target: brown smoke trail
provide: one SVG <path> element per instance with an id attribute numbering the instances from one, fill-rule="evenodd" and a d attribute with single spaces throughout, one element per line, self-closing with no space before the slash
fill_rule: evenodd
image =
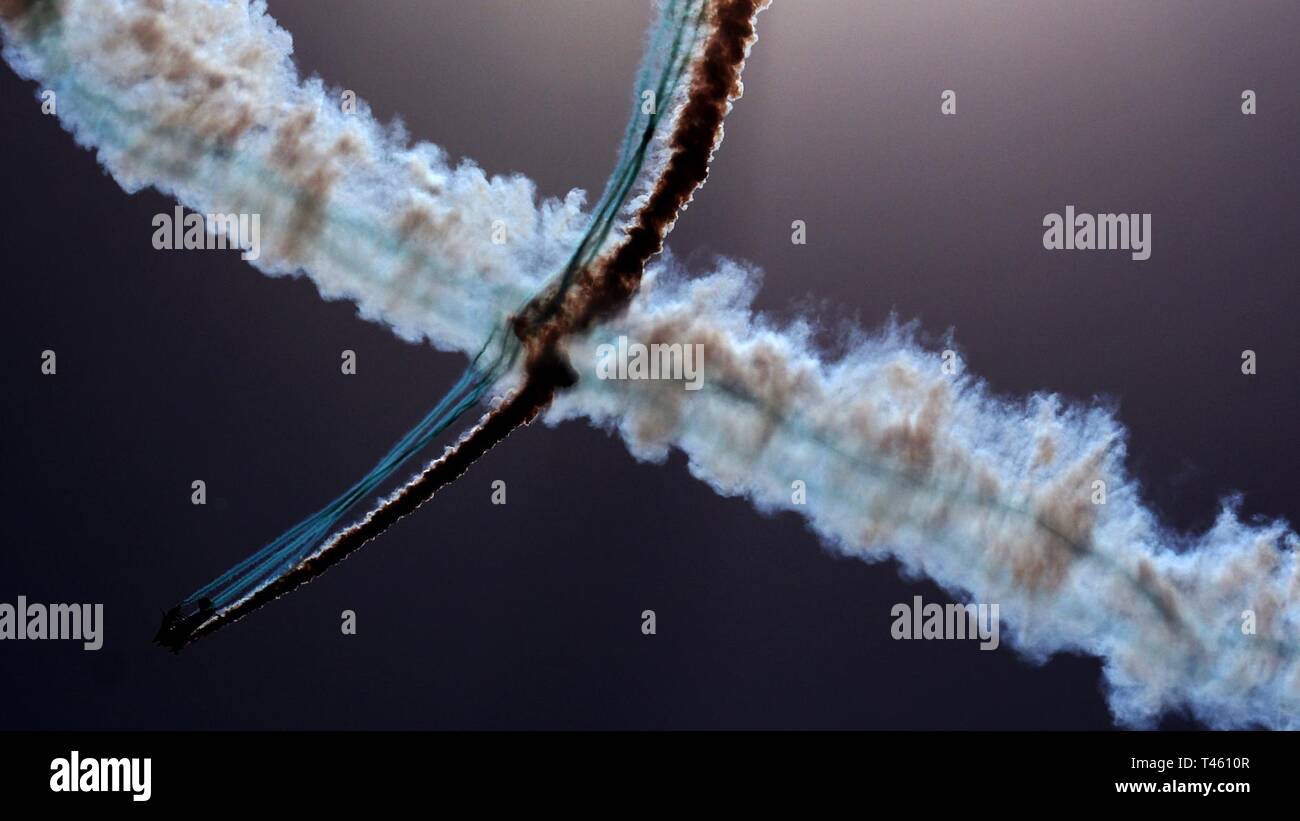
<path id="1" fill-rule="evenodd" d="M 677 116 L 669 142 L 670 156 L 651 193 L 620 245 L 579 274 L 556 307 L 551 293 L 541 295 L 510 322 L 528 352 L 524 382 L 441 457 L 429 464 L 422 473 L 360 520 L 327 540 L 320 550 L 259 591 L 217 615 L 210 611 L 188 621 L 188 635 L 171 635 L 166 642 L 177 650 L 308 582 L 380 534 L 467 471 L 476 460 L 518 428 L 528 424 L 551 403 L 557 392 L 576 383 L 577 378 L 563 350 L 565 339 L 621 312 L 638 290 L 647 262 L 662 249 L 664 240 L 698 188 L 706 181 L 712 156 L 723 135 L 723 121 L 733 101 L 742 95 L 741 75 L 746 55 L 755 40 L 754 18 L 771 0 L 718 0 L 713 9 L 709 37 L 694 68 L 687 99 Z"/>
<path id="2" fill-rule="evenodd" d="M 755 38 L 754 17 L 770 0 L 723 0 L 716 5 L 711 23 L 713 29 L 694 71 L 687 101 L 678 116 L 670 142 L 671 155 L 651 194 L 620 246 L 577 277 L 557 315 L 537 327 L 534 312 L 537 302 L 515 319 L 516 331 L 534 352 L 559 347 L 564 338 L 622 310 L 636 293 L 647 261 L 662 249 L 663 242 L 681 212 L 707 177 L 712 155 L 723 135 L 723 121 L 733 101 L 742 94 L 740 77 L 746 55 Z"/>
<path id="3" fill-rule="evenodd" d="M 33 4 L 32 0 L 0 0 L 0 19 L 13 20 L 26 13 Z"/>
<path id="4" fill-rule="evenodd" d="M 38 29 L 54 21 L 60 13 L 57 0 L 0 0 L 0 19 L 7 23 L 30 27 Z"/>

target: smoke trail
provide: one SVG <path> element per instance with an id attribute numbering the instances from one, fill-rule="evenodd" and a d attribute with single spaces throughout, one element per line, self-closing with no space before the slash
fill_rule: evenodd
<path id="1" fill-rule="evenodd" d="M 290 60 L 291 42 L 258 1 L 220 4 L 180 0 L 116 3 L 108 7 L 76 0 L 43 0 L 0 7 L 6 26 L 6 58 L 23 74 L 39 79 L 58 93 L 61 117 L 82 143 L 98 149 L 101 159 L 128 192 L 152 184 L 198 210 L 238 208 L 264 214 L 269 233 L 282 241 L 257 263 L 270 274 L 302 268 L 328 296 L 336 293 L 354 298 L 365 315 L 388 322 L 399 334 L 465 350 L 470 341 L 488 337 L 455 387 L 369 473 L 325 507 L 191 595 L 169 613 L 158 638 L 168 642 L 176 627 L 241 599 L 303 560 L 345 516 L 512 370 L 520 341 L 502 328 L 505 315 L 546 284 L 539 272 L 560 270 L 552 290 L 558 300 L 578 272 L 604 250 L 613 227 L 638 189 L 647 189 L 667 154 L 665 115 L 684 104 L 683 74 L 694 58 L 705 7 L 703 0 L 663 0 L 635 86 L 637 101 L 614 172 L 590 220 L 580 215 L 581 192 L 534 209 L 531 183 L 521 177 L 488 180 L 471 164 L 448 169 L 437 148 L 423 143 L 407 149 L 401 128 L 376 125 L 362 103 L 350 114 L 315 79 L 302 84 Z M 519 233 L 504 259 L 494 237 L 499 225 Z M 639 107 L 641 90 L 653 90 L 657 104 L 648 112 Z M 442 288 L 433 303 L 421 287 Z"/>
<path id="2" fill-rule="evenodd" d="M 237 605 L 246 613 L 247 600 L 313 555 L 337 523 L 407 461 L 480 400 L 481 396 L 512 368 L 519 350 L 519 339 L 508 333 L 498 333 L 489 340 L 454 387 L 416 429 L 407 435 L 372 471 L 328 505 L 194 593 L 166 613 L 155 641 L 178 650 L 195 637 L 193 629 L 215 618 L 214 625 L 225 624 L 228 610 Z M 618 163 L 588 229 L 554 287 L 557 295 L 567 290 L 578 270 L 591 261 L 612 229 L 616 214 L 637 185 L 648 152 L 660 139 L 661 118 L 658 106 L 647 112 L 638 107 L 629 125 Z M 652 85 L 657 99 L 675 100 L 684 95 L 680 82 L 695 49 L 706 6 L 699 0 L 671 0 L 664 4 L 636 88 Z M 305 565 L 323 568 L 333 564 L 314 561 Z"/>
<path id="3" fill-rule="evenodd" d="M 1242 522 L 1228 502 L 1209 532 L 1191 536 L 1170 531 L 1142 502 L 1139 485 L 1124 469 L 1126 432 L 1110 411 L 1041 393 L 1020 401 L 997 396 L 977 376 L 945 374 L 941 353 L 920 344 L 915 327 L 893 324 L 874 336 L 857 335 L 843 356 L 828 360 L 811 341 L 817 328 L 808 320 L 780 328 L 749 308 L 759 282 L 755 272 L 725 260 L 711 276 L 688 280 L 668 262 L 653 269 L 627 313 L 571 342 L 570 354 L 582 374 L 594 374 L 598 345 L 620 337 L 704 345 L 707 361 L 704 390 L 685 392 L 679 382 L 582 380 L 557 399 L 548 423 L 581 416 L 619 432 L 637 457 L 660 462 L 673 447 L 687 455 L 691 473 L 725 495 L 745 495 L 761 510 L 798 512 L 829 545 L 870 562 L 894 557 L 908 574 L 930 577 L 962 599 L 998 603 L 1014 646 L 1034 660 L 1062 652 L 1083 652 L 1103 659 L 1110 706 L 1119 723 L 1146 727 L 1165 712 L 1185 710 L 1212 727 L 1300 727 L 1300 567 L 1295 558 L 1300 539 L 1285 521 Z M 806 482 L 806 505 L 791 496 L 794 481 Z M 1247 610 L 1254 615 L 1254 634 L 1242 632 Z M 1104 503 L 1098 503 L 1096 482 L 1105 482 Z"/>
<path id="4" fill-rule="evenodd" d="M 336 116 L 319 82 L 299 83 L 288 60 L 288 40 L 257 3 L 205 4 L 0 0 L 10 64 L 59 91 L 61 115 L 129 191 L 152 183 L 199 210 L 266 210 L 301 239 L 272 250 L 268 272 L 308 269 L 324 295 L 355 298 L 366 316 L 391 322 L 403 335 L 472 354 L 505 315 L 544 289 L 514 323 L 531 365 L 520 389 L 420 477 L 294 572 L 252 596 L 265 601 L 342 557 L 464 471 L 479 454 L 542 410 L 560 385 L 591 371 L 597 345 L 617 335 L 706 345 L 706 390 L 684 394 L 676 383 L 581 380 L 555 398 L 548 422 L 583 416 L 620 432 L 638 458 L 657 460 L 676 447 L 689 456 L 692 473 L 725 494 L 747 496 L 761 509 L 798 511 L 830 545 L 866 560 L 897 559 L 907 572 L 931 577 L 959 596 L 999 603 L 1014 645 L 1032 659 L 1079 651 L 1102 658 L 1112 711 L 1122 723 L 1143 727 L 1170 710 L 1186 710 L 1213 727 L 1299 726 L 1300 670 L 1294 638 L 1300 625 L 1300 539 L 1286 522 L 1242 522 L 1229 503 L 1204 535 L 1173 533 L 1142 503 L 1139 485 L 1124 469 L 1125 432 L 1111 412 L 1043 393 L 1020 401 L 997 396 L 974 375 L 949 376 L 909 326 L 890 326 L 833 360 L 815 349 L 810 321 L 780 328 L 749 310 L 757 275 L 734 262 L 689 282 L 668 262 L 640 276 L 663 232 L 616 265 L 603 240 L 584 236 L 580 196 L 538 204 L 522 178 L 488 179 L 470 165 L 449 169 L 436 147 L 407 147 L 400 131 Z M 527 242 L 487 247 L 481 225 L 502 212 Z M 649 162 L 655 186 L 639 204 L 666 231 L 688 195 L 663 214 L 647 208 L 668 165 Z M 217 31 L 220 47 L 189 42 L 184 32 Z M 793 503 L 790 483 L 807 485 L 807 504 Z M 1106 504 L 1093 503 L 1097 481 L 1106 483 Z M 1241 631 L 1246 611 L 1255 615 L 1255 634 Z M 375 265 L 348 265 L 371 255 Z"/>
<path id="5" fill-rule="evenodd" d="M 353 300 L 364 318 L 385 322 L 404 338 L 474 355 L 508 315 L 541 290 L 588 238 L 582 191 L 538 202 L 533 184 L 523 176 L 489 177 L 470 161 L 453 167 L 437 145 L 410 142 L 400 124 L 378 124 L 362 99 L 345 111 L 340 90 L 327 89 L 317 77 L 302 81 L 292 61 L 292 38 L 269 17 L 264 0 L 111 0 L 8 0 L 0 10 L 5 38 L 4 57 L 17 72 L 56 92 L 58 116 L 81 144 L 96 151 L 103 164 L 128 193 L 152 186 L 199 213 L 258 213 L 268 242 L 255 266 L 271 275 L 306 274 L 326 298 Z M 646 184 L 639 162 L 627 181 L 624 166 L 610 183 L 629 188 Z M 658 160 L 658 146 L 641 149 L 641 159 Z M 693 3 L 664 3 L 673 15 Z M 672 106 L 675 89 L 667 88 L 661 103 Z M 493 242 L 494 227 L 505 232 L 507 242 Z M 642 71 L 663 69 L 652 59 Z M 628 124 L 640 136 L 644 121 Z"/>
<path id="6" fill-rule="evenodd" d="M 568 335 L 626 307 L 627 301 L 637 290 L 647 260 L 659 251 L 678 214 L 707 178 L 709 161 L 722 136 L 722 122 L 733 101 L 741 95 L 740 75 L 746 56 L 755 39 L 753 21 L 767 0 L 722 0 L 712 6 L 711 33 L 695 66 L 685 105 L 678 111 L 669 144 L 672 151 L 653 189 L 621 243 L 606 257 L 578 273 L 571 287 L 557 293 L 542 293 L 511 323 L 528 350 L 525 381 L 453 447 L 357 523 L 336 534 L 312 554 L 225 609 L 206 608 L 173 623 L 165 641 L 177 649 L 232 622 L 312 579 L 381 533 L 464 473 L 477 459 L 520 427 L 529 423 L 552 402 L 557 392 L 574 384 L 575 376 L 561 348 Z"/>

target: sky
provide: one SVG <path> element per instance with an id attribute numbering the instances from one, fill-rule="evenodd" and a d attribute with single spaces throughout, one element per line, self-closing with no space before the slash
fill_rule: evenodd
<path id="1" fill-rule="evenodd" d="M 0 648 L 24 675 L 4 677 L 0 726 L 8 728 L 834 728 L 1109 728 L 1097 660 L 1065 656 L 1036 667 L 1006 648 L 982 653 L 972 643 L 892 641 L 890 607 L 913 598 L 948 600 L 935 586 L 828 552 L 793 516 L 767 517 L 692 480 L 679 456 L 663 467 L 635 463 L 620 441 L 578 422 L 520 432 L 422 510 L 318 581 L 174 658 L 149 644 L 161 609 L 316 508 L 372 464 L 460 372 L 460 358 L 404 342 L 300 280 L 265 278 L 231 254 L 153 251 L 151 217 L 173 205 L 155 191 L 128 196 L 37 106 L 34 87 L 0 71 L 5 282 L 13 291 L 0 309 L 0 381 L 5 400 L 3 507 L 12 527 L 0 558 L 0 598 L 105 603 L 106 647 L 90 654 L 66 643 L 12 643 Z M 1129 460 L 1151 504 L 1178 528 L 1205 529 L 1225 493 L 1244 493 L 1243 511 L 1299 520 L 1295 303 L 1300 60 L 1290 39 L 1300 13 L 1285 4 L 921 4 L 778 0 L 759 20 L 759 38 L 709 180 L 670 238 L 672 252 L 699 271 L 718 253 L 747 260 L 766 271 L 760 307 L 875 328 L 894 313 L 939 337 L 951 327 L 966 364 L 1008 395 L 1049 388 L 1077 398 L 1109 397 L 1130 433 Z M 381 119 L 401 115 L 411 133 L 498 172 L 521 171 L 550 196 L 581 186 L 596 196 L 612 164 L 651 7 L 640 0 L 332 3 L 270 0 L 271 13 L 293 34 L 300 67 L 367 99 Z M 1041 217 L 1073 203 L 1079 210 L 1152 212 L 1153 258 L 1044 252 Z M 39 352 L 58 351 L 58 377 L 40 376 Z M 1256 90 L 1260 114 L 1241 116 L 1240 91 Z M 939 115 L 942 90 L 957 91 L 958 116 Z M 1240 351 L 1256 350 L 1260 373 L 1242 377 Z M 190 505 L 192 480 L 208 482 L 209 505 Z M 341 350 L 358 352 L 357 375 L 339 374 Z M 358 635 L 340 634 L 341 610 L 357 612 Z M 656 610 L 658 634 L 640 634 L 642 610 Z M 790 222 L 807 222 L 808 244 L 791 245 Z M 489 503 L 493 480 L 507 481 L 508 504 Z"/>

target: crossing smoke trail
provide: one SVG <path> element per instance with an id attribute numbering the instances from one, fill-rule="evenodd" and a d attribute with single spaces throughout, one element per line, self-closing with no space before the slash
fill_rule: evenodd
<path id="1" fill-rule="evenodd" d="M 560 348 L 568 336 L 620 311 L 636 291 L 648 260 L 662 249 L 663 240 L 697 188 L 705 182 L 711 157 L 722 136 L 722 122 L 733 100 L 741 95 L 740 75 L 745 57 L 755 38 L 753 20 L 768 3 L 757 0 L 721 0 L 712 6 L 711 32 L 695 67 L 685 104 L 676 115 L 668 159 L 656 183 L 621 243 L 607 256 L 579 272 L 571 286 L 560 293 L 543 293 L 511 322 L 527 351 L 524 381 L 454 446 L 359 522 L 341 531 L 299 564 L 219 613 L 202 611 L 178 623 L 166 641 L 179 648 L 234 621 L 312 579 L 378 535 L 464 473 L 480 457 L 515 430 L 529 423 L 552 402 L 557 392 L 573 385 L 577 379 Z"/>
<path id="2" fill-rule="evenodd" d="M 198 78 L 188 90 L 194 122 L 204 126 L 200 144 L 132 154 L 127 136 L 148 137 L 186 108 L 159 106 L 149 93 L 130 103 L 147 114 L 131 122 L 70 82 L 54 84 L 84 104 L 63 115 L 80 141 L 94 147 L 127 189 L 154 183 L 191 205 L 240 201 L 235 193 L 278 207 L 279 218 L 316 228 L 289 253 L 278 248 L 270 272 L 303 266 L 329 295 L 345 295 L 404 334 L 472 354 L 512 310 L 527 366 L 518 387 L 443 458 L 306 563 L 314 566 L 254 594 L 268 600 L 359 546 L 464 471 L 486 448 L 544 411 L 549 424 L 580 416 L 619 432 L 639 459 L 662 460 L 673 447 L 688 455 L 691 473 L 727 495 L 744 495 L 763 511 L 796 511 L 830 546 L 866 560 L 896 559 L 907 573 L 931 577 L 961 598 L 1000 603 L 1010 641 L 1031 660 L 1076 651 L 1102 658 L 1111 709 L 1120 723 L 1145 727 L 1168 711 L 1185 710 L 1212 727 L 1300 726 L 1300 668 L 1294 642 L 1300 626 L 1300 537 L 1283 521 L 1242 521 L 1229 502 L 1206 534 L 1173 533 L 1143 504 L 1139 484 L 1124 468 L 1126 432 L 1108 409 L 1041 393 L 1019 401 L 999 396 L 974 375 L 945 375 L 940 355 L 922 344 L 915 327 L 897 324 L 851 340 L 844 355 L 829 357 L 815 346 L 812 320 L 779 327 L 750 309 L 758 274 L 725 259 L 706 277 L 689 278 L 668 259 L 640 274 L 649 253 L 626 251 L 629 266 L 613 264 L 630 239 L 573 268 L 563 260 L 584 243 L 580 201 L 535 204 L 526 181 L 488 179 L 468 168 L 448 169 L 435 148 L 411 149 L 370 123 L 335 122 L 329 113 L 296 131 L 287 125 L 312 96 L 275 76 L 287 63 L 286 39 L 257 4 L 231 4 L 243 14 L 158 2 L 85 4 L 0 0 L 7 27 L 6 58 L 23 73 L 47 82 L 72 76 L 55 43 L 120 90 L 177 76 Z M 704 390 L 685 393 L 676 382 L 593 380 L 596 345 L 619 336 L 704 345 L 709 357 Z M 424 203 L 429 213 L 484 217 L 503 204 L 518 203 L 529 248 L 485 248 L 483 286 L 462 268 L 478 255 L 480 238 L 447 219 L 410 255 L 375 203 Z M 123 9 L 147 16 L 163 6 L 182 13 L 157 24 L 165 31 L 209 16 L 241 62 L 222 61 L 199 46 L 194 66 L 160 64 L 149 24 L 135 34 Z M 287 199 L 274 185 L 243 190 L 249 165 L 274 168 L 287 193 L 311 184 L 322 167 L 352 184 L 328 186 L 328 198 Z M 256 96 L 250 127 L 205 104 L 208 70 L 219 71 L 215 95 Z M 343 133 L 359 135 L 369 162 L 398 173 L 399 184 L 369 178 L 351 150 L 332 150 Z M 379 275 L 359 276 L 340 264 L 354 242 L 377 254 Z M 103 52 L 102 42 L 138 43 L 138 73 Z M 359 213 L 381 229 L 354 237 L 330 229 Z M 300 161 L 271 149 L 285 128 Z M 807 504 L 795 504 L 789 491 L 794 480 L 807 483 Z M 651 162 L 646 179 L 669 177 L 666 164 Z M 65 40 L 54 36 L 60 19 L 76 17 Z M 1094 482 L 1105 482 L 1105 504 L 1093 503 Z M 638 221 L 651 200 L 638 197 L 633 215 Z M 539 272 L 565 270 L 559 285 Z M 1247 612 L 1254 617 L 1254 633 L 1241 629 Z M 412 271 L 403 290 L 394 271 Z M 661 224 L 667 231 L 682 199 Z M 47 50 L 16 44 L 49 41 Z M 425 168 L 439 183 L 427 190 Z"/>
<path id="3" fill-rule="evenodd" d="M 177 651 L 196 638 L 248 613 L 289 584 L 323 571 L 348 552 L 334 546 L 327 561 L 320 554 L 322 542 L 337 523 L 401 466 L 476 403 L 495 382 L 510 371 L 520 348 L 520 339 L 505 331 L 493 335 L 452 389 L 418 427 L 404 438 L 369 474 L 325 508 L 276 539 L 165 613 L 156 641 Z M 615 214 L 634 189 L 651 148 L 664 128 L 656 106 L 648 112 L 642 107 L 630 122 L 621 157 L 587 230 L 565 268 L 537 308 L 541 317 L 554 314 L 581 271 L 598 255 L 614 224 Z M 676 103 L 686 100 L 680 82 L 693 56 L 708 7 L 702 0 L 669 0 L 663 6 L 636 88 L 645 88 L 656 75 L 655 96 Z"/>
<path id="4" fill-rule="evenodd" d="M 103 162 L 128 192 L 151 184 L 196 209 L 260 212 L 271 235 L 283 238 L 255 263 L 271 274 L 305 271 L 327 296 L 343 295 L 357 302 L 363 315 L 385 321 L 400 334 L 471 353 L 480 345 L 464 375 L 430 413 L 365 476 L 331 502 L 170 610 L 158 639 L 170 644 L 176 626 L 229 606 L 301 562 L 346 515 L 513 370 L 521 342 L 504 328 L 504 317 L 548 283 L 542 272 L 560 270 L 549 290 L 557 301 L 608 244 L 613 227 L 635 211 L 668 155 L 669 116 L 685 103 L 684 74 L 696 55 L 706 7 L 704 0 L 663 0 L 636 83 L 637 102 L 614 173 L 590 217 L 581 213 L 581 192 L 535 206 L 532 185 L 523 177 L 487 179 L 472 163 L 450 169 L 436 146 L 408 145 L 400 128 L 376 124 L 360 100 L 355 114 L 342 109 L 317 80 L 301 82 L 290 60 L 291 43 L 258 2 L 211 3 L 204 0 L 121 0 L 107 4 L 70 0 L 36 0 L 0 6 L 6 37 L 5 56 L 15 68 L 57 91 L 61 117 L 82 143 L 97 149 Z M 499 224 L 513 233 L 510 253 L 491 239 Z M 657 105 L 646 111 L 639 95 L 652 89 Z"/>

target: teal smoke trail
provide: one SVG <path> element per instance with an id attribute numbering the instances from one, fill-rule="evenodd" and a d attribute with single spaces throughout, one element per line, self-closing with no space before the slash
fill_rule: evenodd
<path id="1" fill-rule="evenodd" d="M 181 616 L 230 607 L 291 569 L 312 553 L 350 512 L 464 414 L 479 403 L 485 393 L 517 363 L 521 344 L 517 336 L 501 323 L 457 381 L 430 412 L 389 451 L 365 476 L 324 507 L 187 597 L 178 607 Z M 708 3 L 701 0 L 671 0 L 663 6 L 635 83 L 634 112 L 627 128 L 616 166 L 594 211 L 591 222 L 566 266 L 542 292 L 551 292 L 547 311 L 532 320 L 543 321 L 553 312 L 578 273 L 599 255 L 646 162 L 647 153 L 665 116 L 659 101 L 669 100 L 681 84 L 704 21 Z M 641 92 L 646 89 L 654 90 L 654 106 L 644 107 Z"/>

